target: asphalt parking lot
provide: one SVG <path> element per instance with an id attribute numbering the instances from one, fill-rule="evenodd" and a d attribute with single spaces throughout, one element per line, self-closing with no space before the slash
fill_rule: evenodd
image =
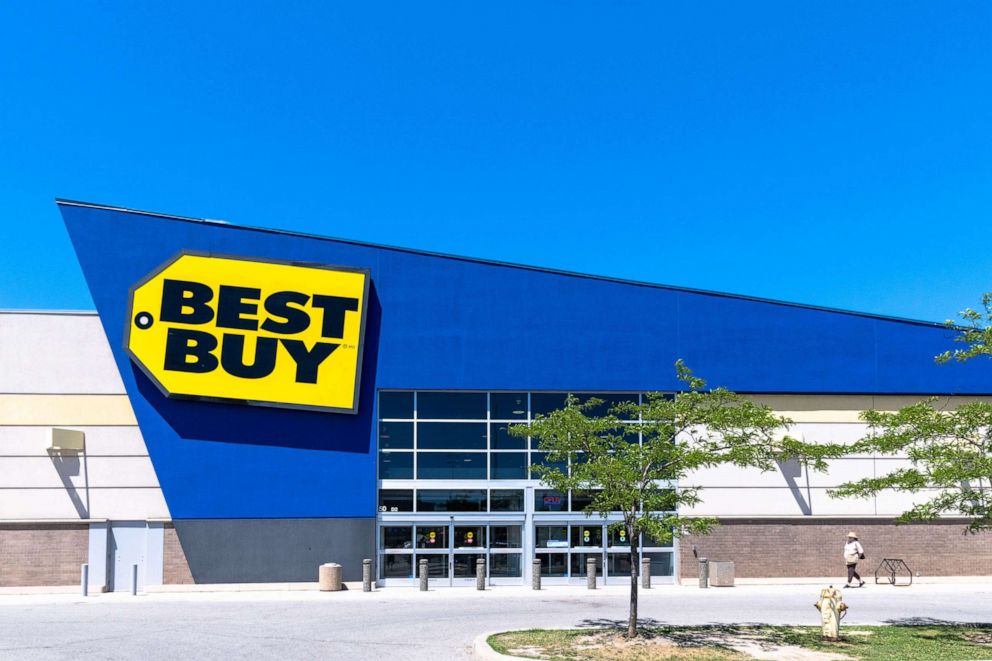
<path id="1" fill-rule="evenodd" d="M 158 660 L 246 658 L 257 659 L 405 659 L 433 661 L 470 658 L 472 640 L 481 633 L 515 628 L 597 626 L 625 620 L 628 594 L 622 586 L 589 591 L 576 587 L 554 587 L 539 592 L 505 587 L 479 592 L 469 589 L 450 588 L 421 593 L 414 589 L 392 588 L 371 593 L 267 592 L 185 593 L 140 595 L 108 594 L 84 598 L 74 595 L 0 595 L 0 659 L 143 659 Z M 819 586 L 799 586 L 744 586 L 705 590 L 682 586 L 665 586 L 642 593 L 640 613 L 645 622 L 677 624 L 729 623 L 816 624 L 819 618 L 813 606 Z M 986 622 L 992 619 L 992 584 L 916 585 L 909 588 L 874 586 L 846 591 L 845 599 L 850 605 L 848 624 L 873 624 L 927 620 Z"/>

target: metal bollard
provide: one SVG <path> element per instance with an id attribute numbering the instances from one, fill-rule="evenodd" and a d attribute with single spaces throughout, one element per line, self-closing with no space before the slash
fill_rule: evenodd
<path id="1" fill-rule="evenodd" d="M 84 597 L 88 596 L 89 568 L 88 564 L 81 564 L 81 593 Z"/>
<path id="2" fill-rule="evenodd" d="M 131 595 L 134 596 L 137 594 L 138 570 L 138 564 L 132 564 L 131 569 Z"/>
<path id="3" fill-rule="evenodd" d="M 363 559 L 363 592 L 372 592 L 372 559 Z"/>
<path id="4" fill-rule="evenodd" d="M 541 590 L 541 560 L 537 558 L 532 561 L 532 590 Z"/>
<path id="5" fill-rule="evenodd" d="M 486 563 L 485 559 L 480 558 L 476 560 L 476 589 L 481 591 L 485 590 L 486 570 Z"/>
<path id="6" fill-rule="evenodd" d="M 587 589 L 596 589 L 597 585 L 596 568 L 596 562 L 595 558 L 591 557 L 587 558 L 586 565 Z"/>
<path id="7" fill-rule="evenodd" d="M 651 589 L 651 560 L 647 557 L 641 557 L 641 571 L 642 587 L 646 589 Z"/>
<path id="8" fill-rule="evenodd" d="M 707 558 L 699 558 L 699 588 L 709 588 L 709 563 Z"/>
<path id="9" fill-rule="evenodd" d="M 419 578 L 419 587 L 420 591 L 428 591 L 428 561 L 425 559 L 420 559 L 418 564 Z"/>

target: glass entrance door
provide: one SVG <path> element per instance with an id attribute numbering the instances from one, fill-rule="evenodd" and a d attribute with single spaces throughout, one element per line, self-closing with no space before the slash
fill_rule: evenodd
<path id="1" fill-rule="evenodd" d="M 481 559 L 486 560 L 488 547 L 487 532 L 487 524 L 470 524 L 452 523 L 451 528 L 452 549 L 451 553 L 452 585 L 465 586 L 475 585 L 477 560 Z"/>
<path id="2" fill-rule="evenodd" d="M 466 521 L 440 522 L 418 521 L 414 522 L 389 522 L 379 527 L 379 578 L 386 584 L 417 584 L 420 560 L 427 560 L 431 586 L 475 586 L 476 566 L 479 559 L 485 560 L 487 584 L 518 584 L 522 582 L 522 523 L 489 523 Z"/>

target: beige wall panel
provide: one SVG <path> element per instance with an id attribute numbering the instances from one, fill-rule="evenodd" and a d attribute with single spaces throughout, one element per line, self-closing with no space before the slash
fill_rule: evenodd
<path id="1" fill-rule="evenodd" d="M 797 422 L 824 423 L 860 423 L 859 415 L 861 411 L 872 409 L 886 411 L 894 411 L 925 399 L 925 396 L 855 395 L 755 395 L 748 397 L 754 401 L 768 405 L 776 412 Z M 952 409 L 965 402 L 978 401 L 992 401 L 992 397 L 975 397 L 945 396 L 938 400 L 939 405 Z"/>
<path id="2" fill-rule="evenodd" d="M 828 472 L 824 473 L 808 470 L 797 462 L 785 462 L 778 465 L 774 471 L 763 472 L 757 469 L 744 469 L 730 465 L 726 465 L 697 471 L 680 482 L 683 484 L 707 487 L 756 487 L 789 488 L 795 486 L 803 488 L 809 487 L 831 488 L 845 482 L 874 476 L 875 464 L 872 458 L 847 458 L 831 461 Z"/>
<path id="3" fill-rule="evenodd" d="M 62 453 L 44 457 L 0 457 L 0 488 L 51 488 L 70 487 L 79 490 L 110 487 L 146 487 L 155 488 L 159 486 L 150 459 L 146 457 L 89 457 L 81 453 Z"/>
<path id="4" fill-rule="evenodd" d="M 861 499 L 857 498 L 836 498 L 829 496 L 825 488 L 811 489 L 812 512 L 813 516 L 875 516 L 877 512 L 874 498 Z"/>
<path id="5" fill-rule="evenodd" d="M 915 504 L 924 502 L 928 500 L 939 492 L 936 490 L 927 490 L 917 493 L 908 493 L 892 491 L 886 491 L 879 494 L 877 499 L 879 515 L 896 516 L 909 509 Z"/>
<path id="6" fill-rule="evenodd" d="M 704 490 L 701 494 L 703 502 L 686 511 L 692 515 L 745 517 L 750 516 L 825 516 L 829 515 L 844 516 L 875 516 L 875 506 L 873 500 L 835 499 L 829 497 L 824 488 L 746 488 L 713 488 Z"/>
<path id="7" fill-rule="evenodd" d="M 864 437 L 867 433 L 867 425 L 858 422 L 856 423 L 796 423 L 790 426 L 788 433 L 793 437 L 811 443 L 838 443 L 850 445 Z"/>
<path id="8" fill-rule="evenodd" d="M 750 489 L 728 488 L 712 488 L 704 490 L 701 494 L 703 502 L 685 510 L 686 515 L 707 516 L 800 516 L 804 514 L 802 507 L 788 488 L 754 488 Z"/>
<path id="9" fill-rule="evenodd" d="M 169 513 L 160 489 L 124 489 L 91 489 L 80 492 L 59 489 L 18 489 L 0 490 L 0 519 L 67 519 L 94 518 L 124 520 L 143 520 L 151 518 L 169 518 Z"/>
<path id="10" fill-rule="evenodd" d="M 29 425 L 62 426 L 72 427 L 90 425 L 137 425 L 136 420 L 126 395 L 22 395 L 0 394 L 0 425 L 6 426 Z"/>
<path id="11" fill-rule="evenodd" d="M 147 455 L 147 449 L 137 426 L 64 426 L 66 428 L 83 431 L 85 435 L 85 448 L 87 456 L 126 455 Z M 10 426 L 0 428 L 0 456 L 48 456 L 47 451 L 50 441 L 50 426 Z"/>
<path id="12" fill-rule="evenodd" d="M 0 490 L 0 519 L 70 519 L 93 518 L 89 514 L 88 504 L 85 499 L 85 494 L 70 492 L 63 488 L 51 489 L 10 489 Z"/>
<path id="13" fill-rule="evenodd" d="M 92 515 L 98 518 L 117 519 L 134 519 L 169 518 L 170 515 L 161 490 L 157 488 L 135 488 L 133 489 L 97 489 L 91 490 Z"/>
<path id="14" fill-rule="evenodd" d="M 895 411 L 928 398 L 925 396 L 902 396 L 880 395 L 874 397 L 874 408 L 883 411 Z M 939 408 L 954 409 L 963 404 L 977 401 L 992 402 L 992 397 L 974 396 L 940 396 L 935 405 Z"/>
<path id="15" fill-rule="evenodd" d="M 35 393 L 120 394 L 125 391 L 99 318 L 94 314 L 50 314 L 3 312 L 0 316 L 0 363 L 4 368 L 0 373 L 0 393 Z"/>

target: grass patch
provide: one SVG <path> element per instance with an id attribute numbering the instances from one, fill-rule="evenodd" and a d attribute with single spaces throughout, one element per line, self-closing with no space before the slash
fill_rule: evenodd
<path id="1" fill-rule="evenodd" d="M 775 658 L 776 653 L 789 653 L 792 657 L 820 661 L 831 659 L 853 659 L 867 661 L 968 661 L 976 659 L 992 659 L 992 625 L 972 625 L 928 624 L 908 626 L 853 626 L 842 629 L 842 640 L 834 642 L 820 640 L 819 627 L 725 626 L 676 627 L 645 627 L 637 639 L 627 640 L 620 629 L 552 630 L 536 629 L 492 635 L 487 641 L 497 652 L 517 656 L 558 661 L 740 661 L 757 658 Z"/>

